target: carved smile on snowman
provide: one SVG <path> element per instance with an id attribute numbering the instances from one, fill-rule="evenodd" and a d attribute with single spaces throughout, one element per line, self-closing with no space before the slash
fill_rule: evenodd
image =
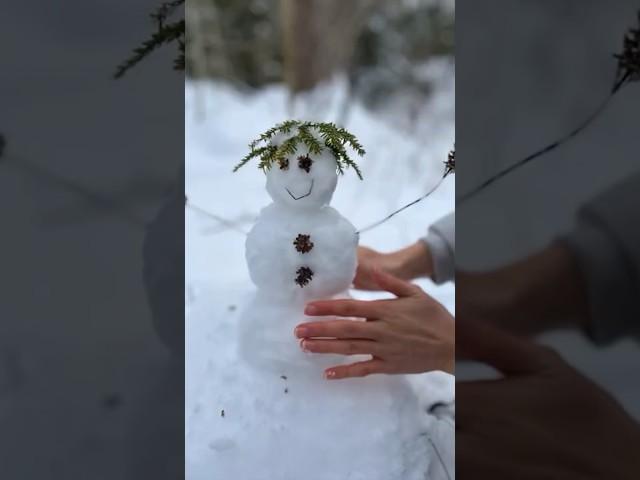
<path id="1" fill-rule="evenodd" d="M 297 197 L 290 191 L 288 187 L 285 187 L 285 189 L 292 199 L 296 200 L 296 201 L 309 196 L 312 192 L 314 184 L 314 180 L 312 178 L 308 192 L 305 194 Z"/>

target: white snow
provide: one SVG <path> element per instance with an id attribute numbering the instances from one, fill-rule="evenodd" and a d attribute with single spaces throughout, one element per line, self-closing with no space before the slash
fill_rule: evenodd
<path id="1" fill-rule="evenodd" d="M 218 217 L 219 221 L 188 208 L 185 222 L 186 459 L 188 479 L 284 480 L 305 478 L 311 480 L 407 480 L 424 477 L 433 442 L 440 443 L 440 452 L 453 452 L 453 431 L 450 425 L 415 413 L 436 401 L 449 402 L 454 396 L 453 378 L 441 372 L 408 377 L 374 376 L 363 379 L 329 382 L 321 378 L 323 365 L 346 360 L 302 354 L 293 335 L 293 325 L 299 322 L 287 308 L 299 309 L 298 304 L 272 303 L 257 295 L 244 260 L 245 236 L 261 208 L 270 202 L 263 173 L 250 163 L 233 175 L 231 169 L 247 151 L 247 143 L 267 128 L 290 117 L 306 119 L 305 102 L 298 102 L 295 113 L 287 111 L 287 95 L 282 87 L 267 88 L 250 97 L 221 84 L 187 84 L 185 93 L 186 115 L 186 191 L 190 202 Z M 348 129 L 356 135 L 369 153 L 360 163 L 364 176 L 362 183 L 349 169 L 340 178 L 332 205 L 356 227 L 366 225 L 419 196 L 438 180 L 446 154 L 454 141 L 453 84 L 441 84 L 427 110 L 436 105 L 437 114 L 420 125 L 418 142 L 354 105 Z M 453 182 L 448 178 L 433 196 L 359 239 L 360 243 L 385 251 L 403 247 L 423 235 L 429 223 L 453 209 Z M 418 283 L 453 312 L 454 286 L 436 287 L 426 280 Z M 339 81 L 319 92 L 330 100 L 343 94 Z M 193 107 L 195 101 L 204 102 L 206 116 L 201 118 Z M 357 298 L 375 298 L 386 295 L 352 291 Z M 326 119 L 314 111 L 313 120 L 331 120 L 332 111 L 325 111 Z M 256 241 L 272 242 L 265 231 L 256 236 Z M 291 233 L 280 227 L 274 235 L 282 233 L 289 243 Z M 412 441 L 423 432 L 430 442 Z M 318 375 L 310 375 L 309 365 L 314 365 Z M 242 316 L 247 311 L 266 315 Z M 269 285 L 267 277 L 255 283 Z M 450 111 L 440 107 L 449 102 Z"/>

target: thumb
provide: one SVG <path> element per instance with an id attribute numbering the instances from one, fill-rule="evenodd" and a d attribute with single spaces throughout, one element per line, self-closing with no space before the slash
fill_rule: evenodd
<path id="1" fill-rule="evenodd" d="M 472 360 L 484 363 L 507 375 L 534 373 L 545 370 L 558 361 L 557 356 L 552 350 L 525 339 L 515 336 L 482 321 L 458 319 L 456 323 L 456 360 Z"/>

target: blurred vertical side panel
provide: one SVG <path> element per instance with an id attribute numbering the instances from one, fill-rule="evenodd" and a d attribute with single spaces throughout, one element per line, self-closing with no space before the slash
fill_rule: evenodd
<path id="1" fill-rule="evenodd" d="M 163 4 L 155 0 L 86 2 L 74 0 L 66 2 L 17 2 L 3 5 L 0 17 L 1 43 L 0 93 L 0 457 L 0 475 L 6 479 L 135 478 L 175 479 L 183 476 L 184 454 L 183 338 L 184 194 L 184 81 L 181 45 L 184 40 L 184 4 L 180 1 Z"/>
<path id="2" fill-rule="evenodd" d="M 637 118 L 640 101 L 640 15 L 638 2 L 538 2 L 494 0 L 487 2 L 457 1 L 456 56 L 459 73 L 456 89 L 457 220 L 456 331 L 456 468 L 461 478 L 639 478 L 640 402 L 640 310 L 636 301 L 640 292 L 640 201 L 640 141 Z"/>

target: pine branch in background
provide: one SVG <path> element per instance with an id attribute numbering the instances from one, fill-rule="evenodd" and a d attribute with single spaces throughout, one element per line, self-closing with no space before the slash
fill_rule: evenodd
<path id="1" fill-rule="evenodd" d="M 178 42 L 179 54 L 174 63 L 174 70 L 183 71 L 185 67 L 185 23 L 184 19 L 167 24 L 167 20 L 176 12 L 179 7 L 185 3 L 185 0 L 176 0 L 163 3 L 150 15 L 158 29 L 151 36 L 138 47 L 134 49 L 130 57 L 118 66 L 113 78 L 120 78 L 154 51 L 163 45 Z"/>
<path id="2" fill-rule="evenodd" d="M 465 202 L 501 178 L 518 169 L 526 164 L 547 154 L 576 137 L 595 121 L 606 108 L 615 95 L 629 82 L 640 81 L 640 11 L 638 11 L 638 27 L 629 29 L 624 37 L 622 53 L 613 55 L 618 61 L 616 78 L 612 90 L 595 111 L 573 130 L 551 143 L 527 156 L 484 181 L 478 186 L 458 199 L 458 204 Z"/>
<path id="3" fill-rule="evenodd" d="M 174 61 L 174 70 L 179 71 L 184 71 L 186 63 L 185 56 L 185 43 L 184 39 L 178 39 L 179 47 L 179 52 L 178 56 Z"/>
<path id="4" fill-rule="evenodd" d="M 444 175 L 445 177 L 450 174 L 455 172 L 455 147 L 454 145 L 454 149 L 450 151 L 444 163 L 445 165 L 445 171 Z"/>
<path id="5" fill-rule="evenodd" d="M 638 26 L 634 29 L 630 29 L 624 37 L 622 53 L 614 55 L 618 62 L 617 78 L 616 83 L 622 84 L 627 81 L 640 81 L 640 9 L 638 12 Z"/>
<path id="6" fill-rule="evenodd" d="M 156 23 L 159 27 L 162 27 L 167 19 L 174 14 L 179 7 L 185 3 L 185 0 L 173 0 L 162 4 L 157 8 L 155 12 L 151 14 L 151 17 Z"/>

